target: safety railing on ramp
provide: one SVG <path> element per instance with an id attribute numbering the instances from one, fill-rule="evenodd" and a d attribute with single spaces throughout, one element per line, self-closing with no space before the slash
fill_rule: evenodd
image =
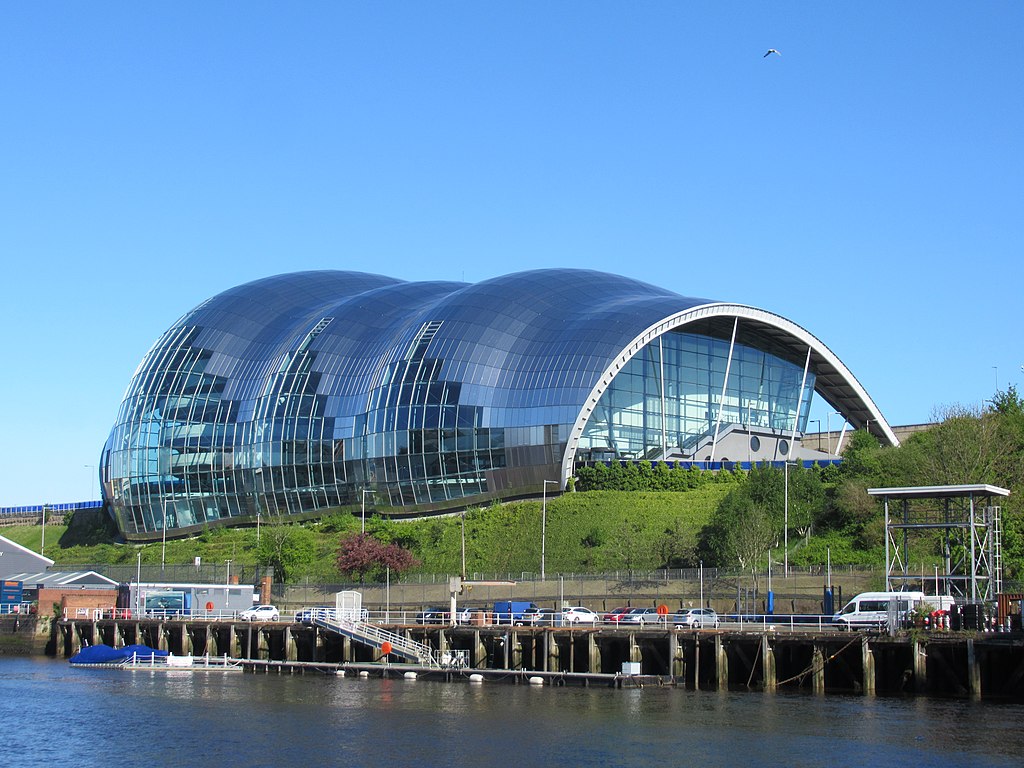
<path id="1" fill-rule="evenodd" d="M 385 643 L 390 644 L 390 652 L 425 666 L 440 667 L 433 648 L 396 633 L 385 630 L 378 626 L 361 621 L 339 617 L 332 612 L 313 615 L 313 624 L 323 629 L 335 632 L 361 643 L 381 650 Z"/>

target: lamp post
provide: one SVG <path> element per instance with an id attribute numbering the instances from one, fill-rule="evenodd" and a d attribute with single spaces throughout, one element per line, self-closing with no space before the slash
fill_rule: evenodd
<path id="1" fill-rule="evenodd" d="M 815 419 L 813 420 L 809 420 L 809 423 L 817 423 L 817 437 L 818 435 L 817 444 L 817 450 L 821 451 L 820 450 L 821 445 L 820 432 L 820 419 Z"/>
<path id="2" fill-rule="evenodd" d="M 45 535 L 46 515 L 48 504 L 43 504 L 41 512 L 41 539 L 40 554 L 44 556 L 45 544 Z"/>
<path id="3" fill-rule="evenodd" d="M 226 562 L 226 583 L 229 584 L 231 583 L 230 568 L 232 560 L 228 559 Z"/>
<path id="4" fill-rule="evenodd" d="M 466 578 L 466 552 L 465 529 L 465 519 L 466 513 L 463 509 L 461 516 L 461 576 L 464 581 Z"/>
<path id="5" fill-rule="evenodd" d="M 258 506 L 257 511 L 257 544 L 259 547 L 260 543 L 261 529 L 260 530 L 261 518 L 261 510 Z"/>
<path id="6" fill-rule="evenodd" d="M 784 465 L 784 576 L 788 578 L 788 510 L 789 504 L 788 475 L 789 461 L 787 460 Z"/>
<path id="7" fill-rule="evenodd" d="M 372 494 L 374 490 L 370 489 L 363 489 L 361 492 L 361 533 L 365 534 L 365 502 L 366 494 Z"/>
<path id="8" fill-rule="evenodd" d="M 141 549 L 137 554 L 137 571 L 136 580 L 135 603 L 135 615 L 138 616 L 140 607 L 141 579 Z"/>
<path id="9" fill-rule="evenodd" d="M 558 481 L 544 480 L 542 488 L 542 525 L 541 548 L 541 569 L 540 573 L 542 582 L 545 580 L 546 573 L 545 569 L 546 549 L 546 488 L 548 484 L 559 485 Z"/>
<path id="10" fill-rule="evenodd" d="M 828 435 L 828 451 L 831 456 L 832 454 L 832 445 L 831 436 L 830 419 L 831 415 L 843 416 L 840 412 L 829 412 L 826 416 L 826 428 Z"/>
<path id="11" fill-rule="evenodd" d="M 700 595 L 700 607 L 703 608 L 704 606 L 704 590 L 703 567 L 703 562 L 701 559 L 699 566 L 699 573 Z"/>
<path id="12" fill-rule="evenodd" d="M 166 542 L 166 526 L 167 522 L 166 507 L 166 501 L 163 506 L 162 531 L 161 569 L 161 574 L 164 573 L 165 564 Z"/>

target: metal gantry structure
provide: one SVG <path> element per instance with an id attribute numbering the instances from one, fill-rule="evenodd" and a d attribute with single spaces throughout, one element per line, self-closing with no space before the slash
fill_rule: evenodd
<path id="1" fill-rule="evenodd" d="M 992 502 L 1010 495 L 1010 490 L 985 484 L 867 489 L 869 494 L 883 499 L 885 510 L 886 589 L 897 591 L 916 587 L 927 591 L 928 582 L 935 580 L 935 594 L 949 594 L 971 603 L 994 601 L 1002 588 L 1000 506 Z M 936 565 L 933 573 L 911 573 L 910 544 L 912 537 L 930 534 L 936 535 L 936 544 L 941 546 L 942 573 Z"/>

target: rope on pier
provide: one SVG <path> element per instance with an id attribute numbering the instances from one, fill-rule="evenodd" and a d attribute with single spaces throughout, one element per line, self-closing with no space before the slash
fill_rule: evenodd
<path id="1" fill-rule="evenodd" d="M 816 665 L 814 661 L 805 669 L 797 674 L 776 684 L 780 687 L 788 683 L 799 679 L 801 685 L 805 677 L 809 674 L 824 670 L 825 666 L 841 654 L 849 647 L 854 644 L 860 642 L 861 637 L 855 637 L 848 642 L 840 649 L 823 660 L 820 668 L 816 668 Z"/>

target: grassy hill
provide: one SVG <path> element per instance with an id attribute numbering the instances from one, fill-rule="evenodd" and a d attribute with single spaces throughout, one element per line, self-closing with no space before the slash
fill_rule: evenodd
<path id="1" fill-rule="evenodd" d="M 546 569 L 549 573 L 597 572 L 612 570 L 646 570 L 679 563 L 693 549 L 699 532 L 730 485 L 712 484 L 686 492 L 636 492 L 596 491 L 567 494 L 547 500 Z M 257 546 L 256 529 L 212 529 L 195 538 L 166 541 L 166 563 L 188 565 L 198 556 L 205 563 L 222 563 L 229 559 L 238 566 L 257 565 L 265 555 L 268 540 L 288 530 L 294 556 L 289 580 L 331 582 L 339 578 L 333 562 L 340 537 L 359 529 L 359 518 L 339 514 L 314 523 L 287 525 L 264 524 L 261 532 L 262 548 Z M 492 574 L 540 571 L 541 501 L 524 501 L 467 511 L 465 518 L 467 571 Z M 369 520 L 366 527 L 384 540 L 397 540 L 412 551 L 420 562 L 413 572 L 444 574 L 460 572 L 462 517 L 456 516 L 402 522 Z M 160 564 L 162 545 L 158 542 L 140 546 L 113 543 L 110 539 L 86 544 L 73 544 L 64 526 L 47 526 L 45 554 L 60 564 L 135 564 L 141 551 L 143 564 Z M 0 534 L 34 551 L 40 551 L 40 526 L 0 527 Z"/>

